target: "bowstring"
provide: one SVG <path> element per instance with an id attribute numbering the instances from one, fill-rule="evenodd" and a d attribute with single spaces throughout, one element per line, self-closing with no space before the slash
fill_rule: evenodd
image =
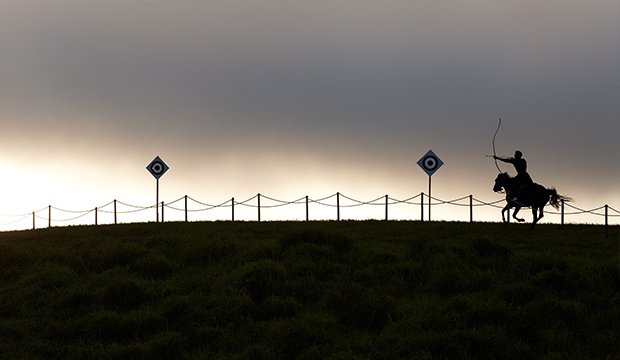
<path id="1" fill-rule="evenodd" d="M 507 153 L 512 154 L 512 151 L 509 143 L 508 140 L 505 129 L 505 126 L 503 126 L 502 129 L 506 143 L 508 147 L 509 152 Z"/>

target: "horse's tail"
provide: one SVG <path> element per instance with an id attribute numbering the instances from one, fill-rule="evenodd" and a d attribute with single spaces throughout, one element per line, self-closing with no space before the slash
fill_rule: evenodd
<path id="1" fill-rule="evenodd" d="M 557 210 L 558 210 L 562 201 L 567 202 L 569 202 L 573 200 L 569 197 L 563 196 L 558 194 L 555 188 L 549 188 L 551 189 L 546 189 L 547 193 L 550 197 L 549 204 Z"/>

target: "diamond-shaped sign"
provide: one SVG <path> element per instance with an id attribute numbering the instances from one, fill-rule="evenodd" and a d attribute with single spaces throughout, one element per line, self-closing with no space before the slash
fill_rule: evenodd
<path id="1" fill-rule="evenodd" d="M 431 149 L 416 163 L 430 176 L 432 176 L 434 172 L 438 170 L 443 164 L 443 163 Z"/>
<path id="2" fill-rule="evenodd" d="M 145 168 L 157 179 L 159 179 L 169 168 L 158 156 Z"/>

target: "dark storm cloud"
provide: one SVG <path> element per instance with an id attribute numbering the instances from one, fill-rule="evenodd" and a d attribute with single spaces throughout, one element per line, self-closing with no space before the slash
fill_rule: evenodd
<path id="1" fill-rule="evenodd" d="M 131 6 L 113 2 L 87 6 L 75 3 L 24 12 L 32 17 L 19 29 L 27 38 L 11 35 L 16 31 L 6 31 L 4 38 L 18 48 L 14 57 L 8 53 L 9 75 L 17 75 L 9 83 L 23 92 L 42 93 L 53 103 L 59 100 L 86 110 L 140 108 L 179 111 L 189 108 L 207 111 L 211 108 L 260 115 L 321 119 L 328 123 L 344 118 L 371 120 L 384 114 L 396 120 L 485 106 L 523 107 L 579 98 L 586 103 L 601 96 L 592 90 L 604 92 L 614 89 L 611 56 L 600 57 L 612 39 L 590 19 L 582 19 L 583 24 L 561 17 L 562 8 L 524 7 L 516 15 L 490 4 L 455 7 L 441 6 L 416 6 L 404 3 L 388 6 L 362 2 L 354 7 L 320 2 L 316 5 L 288 5 L 278 2 L 260 2 L 252 5 L 235 3 L 230 5 L 186 3 L 175 7 L 155 2 Z M 547 18 L 558 10 L 561 16 Z"/>

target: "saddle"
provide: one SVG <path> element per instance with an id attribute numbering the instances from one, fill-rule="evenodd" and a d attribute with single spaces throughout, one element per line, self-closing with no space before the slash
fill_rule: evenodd
<path id="1" fill-rule="evenodd" d="M 520 200 L 521 198 L 522 190 L 526 189 L 530 187 L 535 183 L 532 182 L 530 183 L 521 183 L 518 188 L 517 190 L 511 190 L 507 192 L 507 198 L 511 201 L 515 201 L 515 199 Z"/>

